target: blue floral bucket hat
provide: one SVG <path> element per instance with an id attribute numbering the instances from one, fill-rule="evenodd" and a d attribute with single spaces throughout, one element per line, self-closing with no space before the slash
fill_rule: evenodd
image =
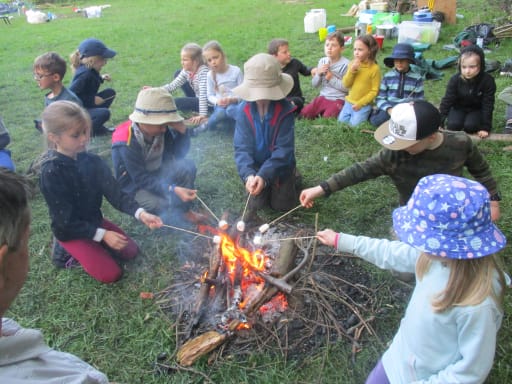
<path id="1" fill-rule="evenodd" d="M 491 221 L 489 193 L 484 186 L 477 182 L 465 178 L 441 174 L 437 174 L 424 177 L 420 180 L 406 206 L 395 209 L 393 213 L 393 227 L 399 239 L 408 244 L 429 254 L 454 259 L 466 259 L 479 258 L 495 253 L 503 248 L 506 244 L 506 239 L 503 234 Z"/>

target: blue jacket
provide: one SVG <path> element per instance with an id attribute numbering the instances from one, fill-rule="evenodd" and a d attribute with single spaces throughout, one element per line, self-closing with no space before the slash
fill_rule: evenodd
<path id="1" fill-rule="evenodd" d="M 143 189 L 147 190 L 161 196 L 165 196 L 168 194 L 169 184 L 159 176 L 165 173 L 166 168 L 172 160 L 184 158 L 188 152 L 190 147 L 190 136 L 187 134 L 182 134 L 170 129 L 165 132 L 164 143 L 164 147 L 161 171 L 155 172 L 150 172 L 146 170 L 143 149 L 135 138 L 131 121 L 128 121 L 118 126 L 112 136 L 112 157 L 114 170 L 114 174 L 120 185 L 123 191 L 133 196 L 138 190 Z"/>
<path id="2" fill-rule="evenodd" d="M 94 100 L 102 83 L 104 82 L 100 74 L 94 68 L 88 68 L 84 65 L 80 65 L 76 70 L 69 88 L 82 102 L 84 108 L 93 108 L 96 106 Z"/>
<path id="3" fill-rule="evenodd" d="M 104 195 L 109 203 L 117 209 L 133 216 L 139 207 L 133 199 L 122 192 L 112 174 L 110 169 L 104 161 L 96 155 L 87 152 L 79 153 L 76 160 L 55 151 L 50 151 L 41 167 L 40 188 L 49 208 L 52 230 L 56 238 L 62 241 L 68 241 L 76 239 L 93 239 L 103 220 L 101 208 Z"/>
<path id="4" fill-rule="evenodd" d="M 294 142 L 294 117 L 293 112 L 296 108 L 286 100 L 270 101 L 269 109 L 264 121 L 260 123 L 256 102 L 243 102 L 238 106 L 234 139 L 235 161 L 239 175 L 244 182 L 248 176 L 257 175 L 261 177 L 266 181 L 267 185 L 276 181 L 280 178 L 285 179 L 291 175 L 296 165 Z"/>

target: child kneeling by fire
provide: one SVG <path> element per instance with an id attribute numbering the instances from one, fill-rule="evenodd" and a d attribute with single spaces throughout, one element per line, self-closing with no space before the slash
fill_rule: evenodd
<path id="1" fill-rule="evenodd" d="M 506 246 L 505 236 L 491 221 L 489 194 L 484 186 L 475 181 L 450 175 L 435 174 L 420 179 L 407 205 L 393 210 L 393 227 L 400 242 L 338 233 L 328 229 L 318 232 L 317 237 L 322 243 L 335 247 L 339 251 L 354 254 L 383 269 L 390 269 L 402 272 L 416 272 L 416 284 L 398 331 L 387 349 L 367 379 L 365 384 L 410 383 L 483 383 L 492 368 L 497 341 L 497 334 L 503 318 L 503 299 L 506 286 L 510 284 L 510 278 L 502 271 L 501 263 L 494 254 Z"/>
<path id="2" fill-rule="evenodd" d="M 183 122 L 183 118 L 178 112 L 172 96 L 166 91 L 160 88 L 144 88 L 139 92 L 133 113 L 129 115 L 129 120 L 117 126 L 112 136 L 112 158 L 115 176 L 123 191 L 134 198 L 145 210 L 159 215 L 164 222 L 169 222 L 183 226 L 182 219 L 194 224 L 206 221 L 206 217 L 189 209 L 197 195 L 194 187 L 196 167 L 193 161 L 185 158 L 190 148 L 190 137 Z"/>

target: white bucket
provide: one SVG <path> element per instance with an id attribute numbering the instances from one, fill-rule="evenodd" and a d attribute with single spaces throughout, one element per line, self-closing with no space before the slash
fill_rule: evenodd
<path id="1" fill-rule="evenodd" d="M 321 28 L 325 28 L 327 23 L 326 17 L 326 13 L 325 9 L 312 9 L 308 12 L 307 12 L 304 18 L 304 27 L 305 33 L 315 33 Z"/>
<path id="2" fill-rule="evenodd" d="M 97 18 L 101 17 L 102 9 L 102 7 L 98 6 L 91 6 L 93 7 L 88 7 L 84 9 L 85 13 L 85 16 L 88 18 Z"/>

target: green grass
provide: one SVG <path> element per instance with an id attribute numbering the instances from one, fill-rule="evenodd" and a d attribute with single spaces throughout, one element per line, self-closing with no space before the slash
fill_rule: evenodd
<path id="1" fill-rule="evenodd" d="M 231 63 L 241 66 L 251 55 L 265 50 L 269 40 L 275 37 L 287 37 L 293 55 L 310 65 L 315 65 L 324 52 L 316 34 L 304 34 L 304 13 L 312 8 L 326 8 L 328 23 L 341 27 L 355 25 L 355 18 L 339 16 L 350 8 L 352 1 L 190 0 L 186 2 L 113 0 L 99 19 L 86 19 L 72 12 L 72 6 L 84 7 L 98 3 L 78 2 L 45 8 L 58 16 L 55 21 L 31 26 L 18 16 L 9 25 L 1 25 L 0 46 L 2 78 L 0 85 L 1 114 L 12 136 L 11 148 L 19 172 L 25 172 L 33 159 L 43 151 L 43 141 L 31 123 L 43 108 L 43 93 L 32 78 L 32 62 L 37 55 L 53 49 L 67 58 L 85 37 L 98 37 L 119 53 L 103 70 L 111 74 L 118 96 L 112 108 L 112 122 L 116 124 L 125 120 L 132 109 L 138 90 L 145 85 L 160 85 L 170 80 L 179 63 L 180 47 L 191 40 L 203 44 L 212 38 L 221 42 Z M 50 345 L 78 355 L 108 374 L 112 381 L 127 383 L 200 383 L 203 377 L 190 373 L 154 375 L 153 363 L 159 353 L 174 351 L 175 338 L 172 320 L 160 312 L 155 303 L 138 299 L 141 291 L 160 291 L 173 283 L 173 274 L 180 261 L 177 256 L 181 240 L 163 231 L 152 232 L 105 204 L 103 213 L 128 231 L 140 245 L 145 254 L 127 265 L 124 278 L 114 285 L 101 285 L 80 270 L 58 271 L 52 267 L 49 257 L 51 236 L 47 208 L 39 194 L 32 203 L 33 219 L 30 245 L 31 269 L 25 286 L 8 314 L 27 327 L 42 328 Z M 314 351 L 302 361 L 287 361 L 263 354 L 225 358 L 209 367 L 203 359 L 195 368 L 217 383 L 361 383 L 384 350 L 373 337 L 366 337 L 355 364 L 350 363 L 350 345 L 340 342 L 322 351 Z M 374 153 L 379 147 L 370 134 L 339 125 L 333 121 L 297 121 L 296 148 L 298 164 L 306 186 L 315 185 L 333 173 Z M 390 223 L 390 213 L 397 203 L 396 192 L 387 179 L 381 178 L 347 189 L 317 203 L 313 210 L 296 212 L 295 218 L 312 225 L 317 211 L 320 226 L 374 236 L 387 236 Z M 208 132 L 194 139 L 190 155 L 198 165 L 197 187 L 200 195 L 216 213 L 227 209 L 240 212 L 245 201 L 243 189 L 234 167 L 231 137 L 226 132 Z M 441 49 L 464 27 L 478 22 L 491 21 L 502 14 L 497 8 L 476 0 L 460 0 L 457 12 L 465 16 L 454 26 L 443 26 L 438 43 L 423 54 L 427 58 L 442 58 L 457 53 Z M 503 193 L 501 227 L 507 235 L 512 227 L 511 202 L 510 152 L 502 152 L 503 142 L 479 142 L 490 163 Z M 495 364 L 488 383 L 512 382 L 512 329 L 508 313 L 500 331 Z M 396 329 L 402 308 L 395 308 L 393 313 L 375 324 L 380 336 L 387 342 Z M 454 70 L 448 69 L 442 80 L 425 82 L 426 97 L 435 104 L 441 100 L 447 80 Z M 93 138 L 90 148 L 110 162 L 108 138 Z M 508 58 L 512 44 L 506 39 L 486 57 L 503 61 Z M 497 100 L 493 130 L 500 133 L 504 123 L 504 106 Z M 307 78 L 301 83 L 309 101 L 316 95 Z M 369 266 L 377 281 L 386 281 L 390 276 Z M 390 53 L 393 43 L 386 40 L 378 61 Z M 496 76 L 499 91 L 509 84 L 509 79 Z M 511 300 L 507 294 L 506 310 L 511 310 Z M 505 260 L 510 252 L 508 246 L 504 252 Z M 348 46 L 344 55 L 352 57 Z M 70 71 L 64 81 L 69 85 Z"/>

